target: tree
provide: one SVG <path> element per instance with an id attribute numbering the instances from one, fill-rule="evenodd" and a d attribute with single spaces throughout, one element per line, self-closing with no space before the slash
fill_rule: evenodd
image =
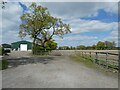
<path id="1" fill-rule="evenodd" d="M 116 45 L 114 41 L 112 42 L 109 41 L 105 41 L 105 48 L 108 49 L 114 49 Z"/>
<path id="2" fill-rule="evenodd" d="M 28 35 L 33 39 L 33 46 L 36 45 L 36 41 L 39 41 L 40 45 L 44 48 L 46 48 L 46 46 L 47 42 L 51 41 L 53 36 L 56 35 L 62 37 L 63 35 L 71 32 L 70 29 L 70 28 L 69 24 L 64 24 L 60 18 L 56 18 L 50 15 L 50 14 L 46 7 L 38 6 L 37 7 L 36 3 L 32 3 L 29 7 L 29 11 L 25 13 L 21 16 L 22 24 L 20 26 L 19 36 L 23 38 L 24 37 Z"/>
<path id="3" fill-rule="evenodd" d="M 81 46 L 77 46 L 77 49 L 82 50 L 86 49 L 87 48 L 83 45 L 79 45 Z"/>
<path id="4" fill-rule="evenodd" d="M 74 49 L 72 48 L 74 47 L 70 46 L 70 50 Z"/>
<path id="5" fill-rule="evenodd" d="M 103 50 L 105 49 L 105 43 L 101 41 L 99 41 L 96 46 L 98 48 L 96 49 Z"/>
<path id="6" fill-rule="evenodd" d="M 95 50 L 96 49 L 96 45 L 92 45 L 92 49 Z"/>
<path id="7" fill-rule="evenodd" d="M 0 55 L 3 55 L 4 53 L 4 49 L 1 45 L 0 47 Z"/>
<path id="8" fill-rule="evenodd" d="M 86 49 L 87 50 L 96 50 L 94 49 L 102 50 L 109 49 L 110 50 L 117 49 L 115 41 L 110 42 L 112 41 L 104 41 L 106 42 L 98 41 L 100 42 L 96 42 L 98 43 L 91 46 L 85 46 L 83 45 L 77 46 L 77 49 L 80 50 Z"/>
<path id="9" fill-rule="evenodd" d="M 86 48 L 84 49 L 88 50 L 92 50 L 93 49 L 92 46 L 86 46 Z"/>
<path id="10" fill-rule="evenodd" d="M 59 50 L 62 50 L 62 47 L 58 47 Z"/>
<path id="11" fill-rule="evenodd" d="M 57 43 L 53 40 L 49 41 L 48 41 L 46 45 L 47 50 L 48 49 L 55 50 L 57 47 Z"/>
<path id="12" fill-rule="evenodd" d="M 107 49 L 112 50 L 110 49 L 115 49 L 116 44 L 115 44 L 114 40 L 113 42 L 107 41 L 103 42 L 99 41 L 96 46 L 96 48 L 102 50 Z"/>

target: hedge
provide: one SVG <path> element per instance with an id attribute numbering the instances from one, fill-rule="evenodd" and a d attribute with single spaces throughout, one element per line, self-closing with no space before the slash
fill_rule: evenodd
<path id="1" fill-rule="evenodd" d="M 50 48 L 46 48 L 46 49 L 40 46 L 33 46 L 32 50 L 33 52 L 33 54 L 38 55 L 48 55 L 51 50 Z"/>
<path id="2" fill-rule="evenodd" d="M 0 70 L 3 70 L 8 68 L 8 61 L 6 60 L 0 60 Z"/>

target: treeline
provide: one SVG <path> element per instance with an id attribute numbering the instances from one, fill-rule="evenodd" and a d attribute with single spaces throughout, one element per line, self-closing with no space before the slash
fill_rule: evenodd
<path id="1" fill-rule="evenodd" d="M 57 48 L 60 50 L 116 50 L 119 48 L 115 46 L 117 45 L 116 44 L 113 40 L 113 42 L 107 41 L 104 42 L 100 41 L 94 45 L 90 46 L 80 45 L 76 47 L 69 46 L 71 47 L 67 46 L 61 46 Z"/>

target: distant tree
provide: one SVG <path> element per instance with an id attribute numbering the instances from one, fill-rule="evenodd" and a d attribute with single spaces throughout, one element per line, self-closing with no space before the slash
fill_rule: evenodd
<path id="1" fill-rule="evenodd" d="M 105 43 L 101 41 L 99 41 L 96 46 L 98 50 L 104 50 L 105 48 Z"/>
<path id="2" fill-rule="evenodd" d="M 96 45 L 88 46 L 81 45 L 76 47 L 78 50 L 95 50 L 96 49 L 101 50 L 110 49 L 108 50 L 118 49 L 118 47 L 116 47 L 116 43 L 114 41 L 110 42 L 112 41 L 104 41 L 106 42 L 99 41 L 99 43 L 98 41 Z"/>
<path id="3" fill-rule="evenodd" d="M 83 45 L 79 45 L 81 46 L 77 46 L 77 49 L 82 50 L 86 49 L 87 48 Z"/>
<path id="4" fill-rule="evenodd" d="M 62 50 L 62 47 L 59 46 L 58 49 L 61 50 Z"/>
<path id="5" fill-rule="evenodd" d="M 92 45 L 92 49 L 95 50 L 96 49 L 96 45 Z"/>
<path id="6" fill-rule="evenodd" d="M 46 48 L 47 42 L 51 41 L 53 36 L 56 35 L 62 37 L 63 35 L 71 32 L 70 29 L 70 28 L 69 24 L 64 24 L 61 19 L 53 17 L 54 16 L 51 16 L 47 8 L 45 7 L 40 6 L 40 4 L 38 7 L 36 3 L 32 3 L 29 7 L 29 11 L 25 13 L 21 16 L 22 24 L 20 25 L 20 29 L 19 36 L 22 37 L 26 37 L 24 36 L 29 35 L 33 40 L 33 46 L 36 45 L 36 41 L 40 40 L 39 41 L 39 42 L 43 48 Z"/>
<path id="7" fill-rule="evenodd" d="M 70 46 L 70 50 L 74 49 L 72 48 L 74 47 Z"/>
<path id="8" fill-rule="evenodd" d="M 62 50 L 69 50 L 72 49 L 68 46 L 61 46 L 57 49 Z"/>
<path id="9" fill-rule="evenodd" d="M 73 46 L 73 50 L 76 50 L 78 48 L 74 47 Z"/>
<path id="10" fill-rule="evenodd" d="M 107 41 L 105 41 L 105 48 L 108 49 L 115 49 L 116 44 L 115 44 L 114 40 L 113 42 Z"/>
<path id="11" fill-rule="evenodd" d="M 107 41 L 103 42 L 99 41 L 96 46 L 96 48 L 102 50 L 107 49 L 112 50 L 110 49 L 115 49 L 116 44 L 115 44 L 114 40 L 113 42 Z"/>
<path id="12" fill-rule="evenodd" d="M 70 50 L 70 47 L 68 45 L 67 50 Z"/>
<path id="13" fill-rule="evenodd" d="M 92 50 L 94 48 L 91 46 L 86 46 L 86 48 L 84 49 L 88 50 Z"/>

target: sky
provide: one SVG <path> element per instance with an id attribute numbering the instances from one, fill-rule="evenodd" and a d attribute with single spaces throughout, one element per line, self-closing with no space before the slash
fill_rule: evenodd
<path id="1" fill-rule="evenodd" d="M 70 24 L 72 33 L 64 35 L 63 38 L 63 39 L 57 36 L 52 37 L 54 38 L 54 39 L 58 44 L 58 46 L 74 46 L 83 45 L 87 46 L 95 44 L 99 41 L 115 41 L 117 45 L 118 41 L 118 2 L 36 2 L 37 4 L 48 8 L 49 11 L 52 16 L 57 17 L 62 19 L 64 23 L 69 24 Z M 20 16 L 26 11 L 28 6 L 32 3 L 30 2 L 22 2 L 18 1 L 14 2 L 10 2 L 8 1 L 4 10 L 3 10 L 0 8 L 1 13 L 0 14 L 2 16 L 0 19 L 0 39 L 2 40 L 0 43 L 9 43 L 9 44 L 13 42 L 19 41 L 22 39 L 18 37 L 19 27 L 20 23 L 21 24 Z M 24 40 L 32 41 L 29 37 L 24 38 Z"/>

